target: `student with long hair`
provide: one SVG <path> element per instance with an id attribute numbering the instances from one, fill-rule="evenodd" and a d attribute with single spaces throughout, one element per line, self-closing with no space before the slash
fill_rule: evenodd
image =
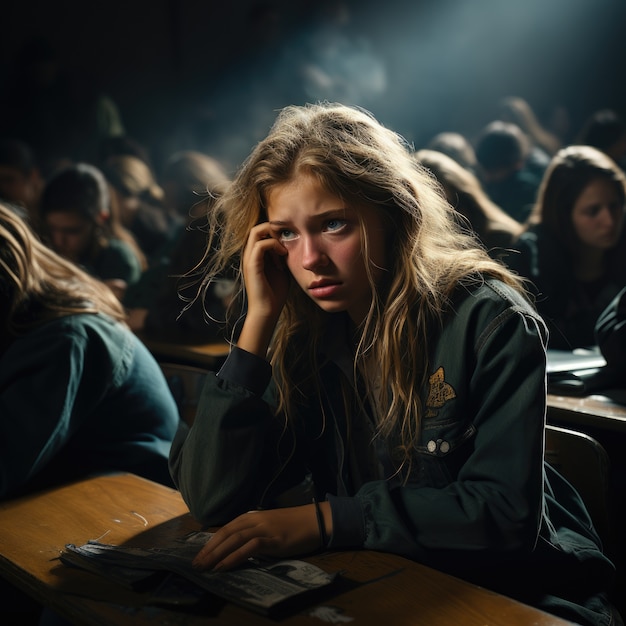
<path id="1" fill-rule="evenodd" d="M 403 140 L 362 110 L 334 104 L 284 108 L 267 137 L 257 145 L 215 207 L 212 219 L 222 238 L 204 275 L 207 286 L 240 257 L 239 286 L 245 290 L 247 313 L 236 345 L 218 373 L 208 376 L 193 427 L 180 427 L 169 458 L 173 477 L 193 515 L 207 525 L 223 525 L 194 558 L 196 568 L 223 571 L 258 555 L 281 556 L 305 554 L 320 549 L 369 549 L 396 553 L 496 590 L 583 624 L 609 624 L 613 613 L 606 597 L 615 569 L 599 548 L 599 540 L 578 494 L 544 460 L 546 326 L 525 298 L 519 280 L 461 229 L 436 180 L 416 162 Z"/>
<path id="2" fill-rule="evenodd" d="M 525 229 L 514 246 L 519 253 L 507 256 L 507 263 L 522 276 L 531 280 L 535 291 L 537 308 L 548 324 L 550 331 L 550 348 L 569 349 L 593 346 L 596 342 L 594 331 L 596 320 L 609 303 L 626 284 L 626 233 L 623 228 L 626 205 L 626 177 L 616 163 L 601 151 L 590 146 L 567 146 L 554 156 L 541 184 L 537 201 Z"/>
<path id="3" fill-rule="evenodd" d="M 0 499 L 89 474 L 110 471 L 129 471 L 166 484 L 171 484 L 167 463 L 169 450 L 178 422 L 178 411 L 161 370 L 152 356 L 124 323 L 125 312 L 116 297 L 98 281 L 42 244 L 21 217 L 7 206 L 0 203 Z"/>
<path id="4" fill-rule="evenodd" d="M 442 186 L 447 199 L 459 214 L 461 224 L 474 232 L 490 254 L 496 258 L 502 256 L 507 248 L 511 247 L 523 230 L 523 226 L 506 213 L 488 197 L 479 180 L 474 174 L 447 155 L 436 150 L 423 149 L 415 152 L 415 158 L 435 176 Z"/>

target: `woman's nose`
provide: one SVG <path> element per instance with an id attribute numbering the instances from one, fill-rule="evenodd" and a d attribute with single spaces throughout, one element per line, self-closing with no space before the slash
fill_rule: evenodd
<path id="1" fill-rule="evenodd" d="M 319 267 L 322 267 L 328 263 L 328 258 L 323 247 L 315 237 L 305 237 L 303 243 L 303 247 L 302 264 L 305 269 L 314 270 Z"/>
<path id="2" fill-rule="evenodd" d="M 619 214 L 614 210 L 610 207 L 607 206 L 602 209 L 601 214 L 601 218 L 603 223 L 607 225 L 613 226 L 617 224 L 621 216 L 621 213 Z"/>

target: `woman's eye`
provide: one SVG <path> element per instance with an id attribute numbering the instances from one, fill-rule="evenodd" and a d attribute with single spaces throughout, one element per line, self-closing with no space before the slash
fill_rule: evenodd
<path id="1" fill-rule="evenodd" d="M 595 217 L 599 214 L 600 210 L 600 207 L 596 206 L 592 206 L 594 207 L 589 207 L 585 212 L 588 217 Z"/>
<path id="2" fill-rule="evenodd" d="M 279 239 L 282 240 L 288 240 L 293 239 L 295 235 L 294 235 L 293 231 L 292 231 L 284 229 L 279 232 Z"/>
<path id="3" fill-rule="evenodd" d="M 347 224 L 345 220 L 337 219 L 332 219 L 327 222 L 326 226 L 327 230 L 331 231 L 335 231 L 340 229 Z"/>

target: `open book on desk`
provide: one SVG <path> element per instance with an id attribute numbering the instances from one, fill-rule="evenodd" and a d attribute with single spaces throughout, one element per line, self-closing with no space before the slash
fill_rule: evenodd
<path id="1" fill-rule="evenodd" d="M 67 565 L 76 566 L 106 577 L 136 591 L 153 591 L 155 604 L 190 604 L 200 598 L 206 592 L 264 615 L 272 616 L 288 612 L 295 608 L 301 608 L 336 578 L 337 574 L 330 574 L 307 562 L 299 560 L 250 560 L 246 566 L 227 572 L 198 571 L 191 567 L 192 560 L 212 534 L 207 532 L 193 532 L 165 546 L 146 548 L 124 545 L 118 546 L 92 541 L 80 546 L 69 544 L 61 555 L 61 561 Z M 167 579 L 169 573 L 183 578 L 192 585 L 184 585 Z"/>

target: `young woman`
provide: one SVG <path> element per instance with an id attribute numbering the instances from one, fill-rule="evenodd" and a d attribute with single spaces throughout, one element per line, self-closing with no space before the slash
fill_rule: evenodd
<path id="1" fill-rule="evenodd" d="M 570 146 L 559 151 L 553 158 L 540 187 L 538 199 L 526 228 L 515 245 L 519 253 L 509 255 L 507 261 L 512 269 L 533 282 L 537 307 L 550 327 L 550 348 L 567 349 L 593 346 L 596 342 L 594 327 L 600 314 L 626 283 L 626 233 L 623 228 L 626 197 L 626 179 L 621 169 L 605 154 L 591 146 Z"/>
<path id="2" fill-rule="evenodd" d="M 517 280 L 457 226 L 453 212 L 432 176 L 416 163 L 403 141 L 365 112 L 338 104 L 285 108 L 265 140 L 258 144 L 216 207 L 214 227 L 221 225 L 221 246 L 206 273 L 207 285 L 239 256 L 248 309 L 237 344 L 218 374 L 208 377 L 194 425 L 177 433 L 169 460 L 173 476 L 193 514 L 206 525 L 223 525 L 195 558 L 197 568 L 228 569 L 254 555 L 299 555 L 321 548 L 361 548 L 393 552 L 465 578 L 585 624 L 612 623 L 606 593 L 615 568 L 599 549 L 599 541 L 578 495 L 543 460 L 546 331 L 541 319 L 527 302 Z"/>
<path id="3" fill-rule="evenodd" d="M 41 243 L 18 214 L 0 203 L 0 499 L 89 474 L 110 471 L 129 471 L 166 484 L 171 484 L 168 468 L 168 454 L 178 421 L 178 411 L 158 364 L 123 322 L 125 313 L 116 297 L 100 283 Z"/>
<path id="4" fill-rule="evenodd" d="M 108 284 L 120 299 L 128 286 L 138 281 L 146 265 L 145 257 L 131 234 L 122 225 L 112 203 L 108 184 L 100 169 L 85 163 L 78 163 L 64 168 L 55 174 L 46 185 L 42 194 L 40 210 L 44 233 L 54 251 L 83 268 L 89 273 Z"/>

